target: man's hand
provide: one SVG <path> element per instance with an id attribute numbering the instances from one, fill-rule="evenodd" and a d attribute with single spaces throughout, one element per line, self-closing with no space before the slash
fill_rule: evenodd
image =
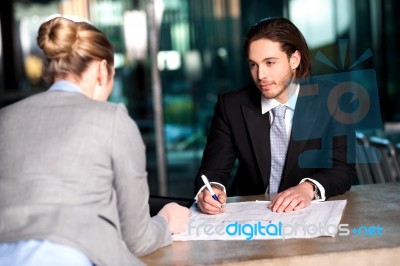
<path id="1" fill-rule="evenodd" d="M 213 189 L 219 200 L 219 201 L 214 200 L 212 197 L 211 193 L 205 187 L 202 192 L 198 194 L 198 199 L 197 203 L 198 207 L 203 213 L 210 214 L 218 214 L 224 212 L 224 208 L 222 204 L 226 202 L 227 197 L 225 193 L 220 187 L 212 185 Z"/>
<path id="2" fill-rule="evenodd" d="M 283 212 L 287 212 L 296 211 L 304 208 L 310 205 L 311 201 L 314 197 L 314 189 L 313 185 L 309 182 L 304 182 L 302 183 L 277 194 L 277 195 L 268 206 L 272 211 L 280 213 Z"/>

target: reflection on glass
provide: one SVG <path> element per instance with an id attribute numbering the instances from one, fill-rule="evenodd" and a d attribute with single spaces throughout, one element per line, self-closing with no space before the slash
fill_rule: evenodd
<path id="1" fill-rule="evenodd" d="M 148 37 L 147 32 L 147 28 L 146 13 L 143 11 L 134 10 L 130 11 L 124 11 L 124 21 L 123 25 L 124 31 L 124 36 L 127 60 L 137 60 L 142 61 L 146 59 L 147 53 L 147 39 Z"/>
<path id="2" fill-rule="evenodd" d="M 289 3 L 289 16 L 291 20 L 302 32 L 310 48 L 311 49 L 333 43 L 337 40 L 337 36 L 348 30 L 350 22 L 350 1 L 344 0 L 291 0 Z M 340 14 L 340 20 L 337 15 L 337 14 Z"/>
<path id="3" fill-rule="evenodd" d="M 177 70 L 181 68 L 181 60 L 179 52 L 175 51 L 160 51 L 157 56 L 157 60 L 158 68 L 160 71 L 167 70 Z"/>

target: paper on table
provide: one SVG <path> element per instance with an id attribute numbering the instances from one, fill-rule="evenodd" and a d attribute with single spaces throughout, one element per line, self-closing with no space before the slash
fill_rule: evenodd
<path id="1" fill-rule="evenodd" d="M 202 240 L 237 240 L 270 239 L 309 238 L 324 236 L 333 236 L 337 233 L 339 224 L 344 208 L 346 204 L 346 200 L 335 200 L 337 201 L 313 202 L 307 207 L 301 210 L 288 213 L 276 213 L 267 208 L 269 202 L 265 201 L 259 201 L 232 203 L 227 203 L 226 208 L 224 213 L 216 215 L 209 215 L 201 213 L 195 205 L 191 206 L 192 215 L 187 230 L 179 234 L 173 235 L 173 241 L 179 241 Z"/>

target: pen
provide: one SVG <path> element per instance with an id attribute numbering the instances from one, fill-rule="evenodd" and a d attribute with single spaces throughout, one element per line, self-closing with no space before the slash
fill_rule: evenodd
<path id="1" fill-rule="evenodd" d="M 218 197 L 217 196 L 213 190 L 209 182 L 207 177 L 205 175 L 201 175 L 201 177 L 204 183 L 211 194 L 214 200 L 219 201 Z"/>

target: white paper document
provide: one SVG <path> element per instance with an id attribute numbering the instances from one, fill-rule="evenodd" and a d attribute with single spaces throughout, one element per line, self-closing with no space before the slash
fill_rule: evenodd
<path id="1" fill-rule="evenodd" d="M 189 221 L 187 230 L 179 234 L 173 235 L 173 241 L 208 240 L 243 240 L 268 239 L 312 238 L 322 236 L 335 236 L 338 231 L 342 214 L 346 204 L 346 200 L 335 200 L 337 201 L 313 202 L 307 207 L 301 210 L 288 213 L 276 213 L 267 208 L 269 201 L 257 201 L 233 203 L 227 203 L 226 208 L 224 213 L 216 215 L 209 215 L 201 213 L 195 205 L 191 207 L 192 215 Z"/>

